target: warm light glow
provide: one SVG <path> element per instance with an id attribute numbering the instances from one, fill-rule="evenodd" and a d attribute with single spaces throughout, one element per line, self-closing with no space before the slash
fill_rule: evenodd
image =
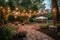
<path id="1" fill-rule="evenodd" d="M 23 12 L 26 12 L 26 10 L 23 10 Z"/>
<path id="2" fill-rule="evenodd" d="M 15 14 L 17 15 L 19 13 L 16 12 Z"/>
<path id="3" fill-rule="evenodd" d="M 2 9 L 2 13 L 4 16 L 5 10 L 5 9 Z"/>
<path id="4" fill-rule="evenodd" d="M 56 8 L 52 8 L 54 9 L 51 11 L 56 12 Z"/>
<path id="5" fill-rule="evenodd" d="M 0 6 L 0 10 L 1 9 L 4 7 Z"/>
<path id="6" fill-rule="evenodd" d="M 10 8 L 11 7 L 6 8 L 9 10 Z"/>
<path id="7" fill-rule="evenodd" d="M 18 11 L 19 9 L 20 8 L 16 7 L 15 10 Z"/>
<path id="8" fill-rule="evenodd" d="M 28 11 L 31 13 L 32 11 L 33 10 Z"/>

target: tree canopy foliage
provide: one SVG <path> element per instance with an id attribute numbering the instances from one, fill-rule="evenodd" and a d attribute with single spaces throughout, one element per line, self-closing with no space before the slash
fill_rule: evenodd
<path id="1" fill-rule="evenodd" d="M 6 3 L 6 0 L 0 0 L 0 5 L 5 6 L 9 5 L 9 6 L 13 8 L 17 6 L 18 6 L 22 9 L 26 9 L 30 10 L 28 9 L 33 9 L 37 10 L 38 8 L 39 3 L 40 4 L 45 0 L 28 0 L 30 1 L 26 0 L 8 0 Z"/>

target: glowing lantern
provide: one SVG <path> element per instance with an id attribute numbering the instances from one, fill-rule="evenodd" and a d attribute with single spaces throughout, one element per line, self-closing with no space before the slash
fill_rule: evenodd
<path id="1" fill-rule="evenodd" d="M 56 8 L 52 8 L 54 9 L 52 10 L 54 14 L 54 16 L 56 16 L 56 12 L 57 12 Z"/>
<path id="2" fill-rule="evenodd" d="M 2 15 L 4 15 L 5 11 L 5 9 L 2 9 Z"/>

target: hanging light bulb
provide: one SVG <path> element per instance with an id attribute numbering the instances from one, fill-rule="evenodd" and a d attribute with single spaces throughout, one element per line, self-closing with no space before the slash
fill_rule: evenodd
<path id="1" fill-rule="evenodd" d="M 16 16 L 18 14 L 16 11 Z"/>

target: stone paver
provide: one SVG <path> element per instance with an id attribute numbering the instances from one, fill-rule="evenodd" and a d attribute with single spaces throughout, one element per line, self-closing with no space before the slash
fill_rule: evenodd
<path id="1" fill-rule="evenodd" d="M 17 25 L 19 26 L 19 30 L 22 30 L 27 31 L 27 34 L 25 38 L 22 39 L 25 40 L 54 40 L 54 39 L 43 33 L 36 30 L 36 29 L 40 28 L 38 26 L 40 25 L 34 24 L 32 25 L 22 25 L 24 26 L 20 25 L 21 26 Z"/>

